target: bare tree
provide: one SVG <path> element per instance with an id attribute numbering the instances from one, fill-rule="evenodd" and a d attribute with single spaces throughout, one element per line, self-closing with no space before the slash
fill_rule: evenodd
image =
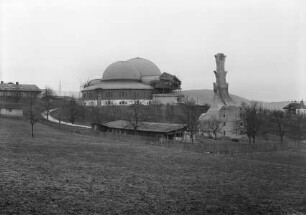
<path id="1" fill-rule="evenodd" d="M 42 102 L 43 101 L 46 112 L 47 120 L 48 120 L 50 112 L 50 111 L 52 108 L 52 102 L 54 98 L 55 94 L 55 93 L 51 88 L 47 87 L 46 87 L 43 92 L 42 98 Z"/>
<path id="2" fill-rule="evenodd" d="M 101 108 L 97 107 L 99 106 L 92 105 L 90 106 L 91 116 L 92 121 L 91 119 L 91 121 L 95 123 L 101 123 Z"/>
<path id="3" fill-rule="evenodd" d="M 130 105 L 128 110 L 129 110 L 125 117 L 126 120 L 130 122 L 130 123 L 133 128 L 135 134 L 137 134 L 137 130 L 138 128 L 145 119 L 146 121 L 147 116 L 149 116 L 145 113 L 145 109 L 143 104 L 138 100 L 137 100 L 131 105 Z"/>
<path id="4" fill-rule="evenodd" d="M 79 116 L 79 107 L 77 103 L 75 98 L 71 98 L 69 102 L 67 103 L 66 108 L 68 112 L 68 116 L 69 120 L 70 123 L 74 124 L 74 123 Z"/>
<path id="5" fill-rule="evenodd" d="M 61 123 L 63 116 L 64 109 L 65 105 L 65 101 L 62 97 L 60 100 L 58 111 L 58 120 L 59 128 L 61 128 Z"/>
<path id="6" fill-rule="evenodd" d="M 31 125 L 31 135 L 33 139 L 34 136 L 34 124 L 38 121 L 38 117 L 35 109 L 36 98 L 34 97 L 30 97 L 29 100 L 29 118 Z"/>
<path id="7" fill-rule="evenodd" d="M 296 114 L 293 116 L 292 117 L 290 122 L 288 136 L 295 140 L 297 143 L 297 144 L 299 148 L 300 144 L 301 141 L 306 139 L 306 116 L 302 114 Z"/>
<path id="8" fill-rule="evenodd" d="M 283 142 L 284 137 L 288 131 L 290 122 L 291 120 L 291 115 L 287 114 L 286 114 L 282 111 L 276 110 L 271 112 L 271 121 L 273 124 L 268 127 L 272 127 L 271 132 L 276 134 L 279 135 L 280 139 L 280 143 L 284 143 Z"/>
<path id="9" fill-rule="evenodd" d="M 187 130 L 190 134 L 190 136 L 193 144 L 194 140 L 194 137 L 198 129 L 199 125 L 199 117 L 201 113 L 201 108 L 200 106 L 196 104 L 195 100 L 191 98 L 185 97 L 182 103 L 180 103 L 181 110 L 182 114 L 181 118 L 182 122 L 186 124 L 187 126 Z"/>
<path id="10" fill-rule="evenodd" d="M 154 122 L 159 122 L 163 121 L 163 114 L 162 105 L 157 103 L 156 104 L 152 104 L 146 105 L 144 107 L 146 114 L 146 120 Z"/>
<path id="11" fill-rule="evenodd" d="M 174 105 L 167 104 L 166 106 L 165 115 L 167 120 L 171 123 L 173 122 L 175 115 L 175 109 Z"/>
<path id="12" fill-rule="evenodd" d="M 217 137 L 222 135 L 222 129 L 220 125 L 222 123 L 218 120 L 213 120 L 208 122 L 209 130 L 213 135 L 214 139 L 218 139 L 219 138 Z"/>
<path id="13" fill-rule="evenodd" d="M 258 135 L 264 123 L 265 116 L 265 112 L 263 108 L 256 102 L 255 102 L 250 105 L 242 104 L 242 109 L 243 107 L 242 113 L 242 117 L 244 128 L 244 133 L 248 136 L 249 142 L 250 144 L 252 140 L 255 145 L 256 141 L 256 138 Z"/>

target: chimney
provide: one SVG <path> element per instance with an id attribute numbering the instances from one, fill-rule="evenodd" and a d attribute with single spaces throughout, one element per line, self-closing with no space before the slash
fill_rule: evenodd
<path id="1" fill-rule="evenodd" d="M 19 85 L 19 82 L 16 82 L 16 85 Z"/>

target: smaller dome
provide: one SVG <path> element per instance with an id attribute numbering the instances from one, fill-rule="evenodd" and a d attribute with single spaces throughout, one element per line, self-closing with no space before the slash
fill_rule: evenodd
<path id="1" fill-rule="evenodd" d="M 125 61 L 120 61 L 113 63 L 107 67 L 103 75 L 102 81 L 103 80 L 140 80 L 141 76 L 141 75 L 137 69 L 129 62 Z"/>
<path id="2" fill-rule="evenodd" d="M 98 84 L 102 81 L 99 79 L 93 79 L 89 81 L 87 85 L 89 86 L 97 84 Z"/>
<path id="3" fill-rule="evenodd" d="M 132 63 L 134 67 L 138 69 L 142 77 L 143 76 L 160 76 L 161 74 L 161 72 L 159 68 L 152 62 L 146 59 L 137 57 L 138 58 L 133 58 L 126 61 Z"/>

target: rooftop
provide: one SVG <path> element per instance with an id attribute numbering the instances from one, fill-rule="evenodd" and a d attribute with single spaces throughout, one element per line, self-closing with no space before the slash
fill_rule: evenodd
<path id="1" fill-rule="evenodd" d="M 136 129 L 139 131 L 146 131 L 163 133 L 167 133 L 178 130 L 183 129 L 187 127 L 185 124 L 174 124 L 164 123 L 146 122 L 140 122 L 139 125 L 140 126 Z M 126 120 L 115 120 L 117 121 L 108 122 L 103 125 L 109 128 L 114 128 L 121 129 L 134 130 L 134 129 L 130 122 Z"/>
<path id="2" fill-rule="evenodd" d="M 283 109 L 292 109 L 290 110 L 297 109 L 306 109 L 306 105 L 304 105 L 303 99 L 302 101 L 298 102 L 296 101 L 292 102 L 284 107 Z"/>
<path id="3" fill-rule="evenodd" d="M 7 83 L 1 82 L 0 85 L 0 90 L 5 91 L 33 91 L 40 92 L 43 90 L 39 89 L 36 85 L 22 84 L 17 83 L 19 82 L 13 83 L 11 82 Z"/>

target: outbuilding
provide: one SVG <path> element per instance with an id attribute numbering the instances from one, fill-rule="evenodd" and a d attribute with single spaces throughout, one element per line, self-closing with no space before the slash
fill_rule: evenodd
<path id="1" fill-rule="evenodd" d="M 103 131 L 121 134 L 138 134 L 136 135 L 151 137 L 161 139 L 170 139 L 170 140 L 178 138 L 182 138 L 184 137 L 184 133 L 187 129 L 187 125 L 185 124 L 173 124 L 167 123 L 145 122 L 139 122 L 137 127 L 135 131 L 135 128 L 132 122 L 125 120 L 115 120 L 117 121 L 113 121 L 100 125 L 96 124 L 92 124 L 93 128 L 98 130 Z"/>

